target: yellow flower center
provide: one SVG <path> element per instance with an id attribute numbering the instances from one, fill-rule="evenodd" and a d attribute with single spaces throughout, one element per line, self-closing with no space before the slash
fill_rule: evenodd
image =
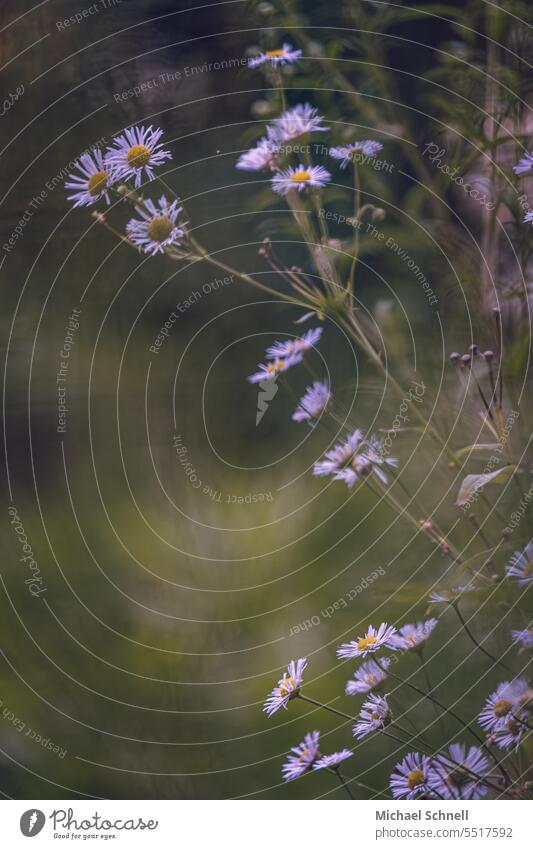
<path id="1" fill-rule="evenodd" d="M 407 782 L 410 789 L 412 790 L 418 786 L 423 783 L 423 772 L 420 770 L 412 770 L 407 776 Z"/>
<path id="2" fill-rule="evenodd" d="M 360 639 L 357 645 L 357 649 L 362 651 L 374 645 L 378 642 L 377 638 L 373 636 L 367 636 L 367 637 Z"/>
<path id="3" fill-rule="evenodd" d="M 285 55 L 285 51 L 282 49 L 274 49 L 276 50 L 272 50 L 266 51 L 265 56 L 270 59 L 277 58 L 279 58 Z"/>
<path id="4" fill-rule="evenodd" d="M 156 242 L 164 242 L 170 235 L 174 227 L 172 221 L 166 216 L 160 216 L 153 219 L 149 225 L 147 230 L 149 238 Z"/>
<path id="5" fill-rule="evenodd" d="M 306 170 L 301 170 L 303 171 L 298 171 L 292 174 L 290 178 L 292 182 L 301 184 L 302 183 L 310 182 L 311 178 L 310 172 Z"/>
<path id="6" fill-rule="evenodd" d="M 151 156 L 150 150 L 144 145 L 135 145 L 129 148 L 127 155 L 128 164 L 133 167 L 139 168 L 145 166 L 149 163 Z"/>
<path id="7" fill-rule="evenodd" d="M 279 692 L 281 697 L 287 696 L 295 692 L 295 680 L 291 677 L 289 677 L 284 679 L 282 683 L 279 686 Z"/>
<path id="8" fill-rule="evenodd" d="M 100 171 L 93 174 L 89 179 L 87 185 L 87 189 L 92 196 L 96 196 L 100 194 L 107 187 L 108 181 L 108 174 L 102 171 Z"/>
<path id="9" fill-rule="evenodd" d="M 269 374 L 274 374 L 279 371 L 282 367 L 284 362 L 282 359 L 278 359 L 273 362 L 269 362 L 266 369 Z"/>
<path id="10" fill-rule="evenodd" d="M 512 709 L 512 704 L 508 701 L 504 699 L 501 699 L 493 704 L 493 710 L 494 716 L 500 718 L 506 715 Z"/>

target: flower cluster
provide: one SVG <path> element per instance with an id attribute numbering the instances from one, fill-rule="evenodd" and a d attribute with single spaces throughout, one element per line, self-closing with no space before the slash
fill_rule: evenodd
<path id="1" fill-rule="evenodd" d="M 322 332 L 322 328 L 315 328 L 305 332 L 302 336 L 285 341 L 275 343 L 266 349 L 267 362 L 258 366 L 259 371 L 247 377 L 250 383 L 260 383 L 265 380 L 271 380 L 277 378 L 279 374 L 284 372 L 293 366 L 301 362 L 305 353 L 315 347 L 320 339 Z"/>

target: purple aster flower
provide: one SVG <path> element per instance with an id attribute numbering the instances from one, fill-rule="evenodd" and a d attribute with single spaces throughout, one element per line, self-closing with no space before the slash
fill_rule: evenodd
<path id="1" fill-rule="evenodd" d="M 280 66 L 286 64 L 292 64 L 302 57 L 302 50 L 293 48 L 291 44 L 284 42 L 281 48 L 262 52 L 256 57 L 249 60 L 248 65 L 249 69 L 254 69 L 268 62 L 274 67 Z"/>
<path id="2" fill-rule="evenodd" d="M 516 174 L 519 175 L 526 173 L 530 171 L 533 165 L 533 153 L 529 152 L 521 158 L 517 164 L 513 169 Z"/>
<path id="3" fill-rule="evenodd" d="M 307 665 L 307 658 L 301 658 L 296 661 L 292 660 L 288 665 L 288 669 L 278 683 L 266 700 L 263 709 L 269 717 L 281 708 L 287 709 L 289 701 L 298 695 L 303 679 L 303 673 Z"/>
<path id="4" fill-rule="evenodd" d="M 327 384 L 316 380 L 311 386 L 307 388 L 296 409 L 292 416 L 293 421 L 309 421 L 318 419 L 327 407 L 331 400 L 332 395 Z"/>
<path id="5" fill-rule="evenodd" d="M 236 164 L 237 169 L 249 171 L 259 171 L 268 168 L 273 169 L 280 150 L 279 146 L 272 141 L 266 138 L 261 138 L 255 147 L 242 154 Z"/>
<path id="6" fill-rule="evenodd" d="M 348 681 L 345 689 L 346 695 L 354 695 L 365 694 L 380 686 L 385 680 L 387 676 L 387 670 L 391 661 L 387 658 L 383 658 L 379 666 L 375 661 L 370 660 L 362 664 L 355 672 L 353 678 Z"/>
<path id="7" fill-rule="evenodd" d="M 293 338 L 286 341 L 278 341 L 266 349 L 266 356 L 270 359 L 274 359 L 298 353 L 303 353 L 315 347 L 321 337 L 323 330 L 319 327 L 315 327 L 307 331 L 300 337 Z"/>
<path id="8" fill-rule="evenodd" d="M 405 758 L 395 766 L 395 770 L 390 777 L 390 788 L 394 798 L 400 798 L 413 799 L 427 792 L 427 778 L 429 759 L 424 755 L 415 752 L 407 754 Z"/>
<path id="9" fill-rule="evenodd" d="M 458 799 L 469 800 L 478 799 L 486 795 L 487 789 L 472 773 L 484 777 L 489 772 L 489 760 L 479 747 L 471 746 L 467 752 L 465 744 L 456 743 L 450 745 L 448 749 L 449 757 L 445 755 L 438 755 L 430 760 L 427 772 L 427 783 L 430 790 L 434 790 L 436 794 L 445 799 Z"/>
<path id="10" fill-rule="evenodd" d="M 387 484 L 388 480 L 381 467 L 384 465 L 397 466 L 397 458 L 385 457 L 382 448 L 381 442 L 374 437 L 364 441 L 362 430 L 356 430 L 347 438 L 325 454 L 326 459 L 315 463 L 313 471 L 314 476 L 325 476 L 331 474 L 334 480 L 343 480 L 351 489 L 359 479 L 374 474 L 382 483 Z"/>
<path id="11" fill-rule="evenodd" d="M 503 721 L 502 725 L 495 729 L 488 739 L 500 748 L 511 750 L 517 750 L 519 747 L 525 734 L 531 732 L 525 723 L 528 715 L 524 712 L 520 712 L 515 715 L 509 714 Z"/>
<path id="12" fill-rule="evenodd" d="M 265 364 L 259 364 L 259 371 L 249 376 L 248 381 L 253 384 L 260 383 L 265 380 L 271 380 L 277 378 L 279 374 L 286 371 L 291 367 L 302 362 L 303 356 L 300 352 L 284 358 L 280 358 L 271 361 Z"/>
<path id="13" fill-rule="evenodd" d="M 527 223 L 533 223 L 533 211 L 528 211 L 530 212 L 527 212 L 524 218 L 524 222 Z"/>
<path id="14" fill-rule="evenodd" d="M 306 188 L 323 188 L 331 179 L 331 175 L 326 169 L 321 166 L 314 166 L 308 167 L 301 164 L 296 168 L 290 167 L 285 170 L 278 173 L 272 178 L 272 188 L 279 194 L 283 196 L 292 190 L 301 191 Z"/>
<path id="15" fill-rule="evenodd" d="M 401 627 L 396 635 L 391 638 L 391 646 L 400 650 L 406 650 L 413 649 L 419 651 L 423 649 L 427 640 L 438 623 L 437 619 L 433 618 L 423 622 L 412 624 L 408 624 Z"/>
<path id="16" fill-rule="evenodd" d="M 282 776 L 285 781 L 293 780 L 299 777 L 311 768 L 319 754 L 319 743 L 320 731 L 314 731 L 305 735 L 304 741 L 295 747 L 291 748 L 292 754 L 288 754 L 287 763 L 282 766 Z"/>
<path id="17" fill-rule="evenodd" d="M 136 179 L 134 184 L 137 189 L 141 184 L 143 172 L 148 180 L 153 180 L 155 176 L 153 169 L 172 157 L 170 152 L 163 150 L 160 141 L 163 133 L 162 129 L 155 129 L 151 126 L 147 127 L 142 126 L 129 128 L 113 140 L 114 146 L 107 149 L 106 162 L 117 169 L 119 179 Z"/>
<path id="18" fill-rule="evenodd" d="M 508 576 L 516 579 L 517 584 L 521 586 L 526 586 L 533 583 L 533 542 L 530 542 L 526 547 L 523 553 L 516 551 L 505 568 Z"/>
<path id="19" fill-rule="evenodd" d="M 463 593 L 471 592 L 477 589 L 473 583 L 469 583 L 467 584 L 458 586 L 449 590 L 432 591 L 429 595 L 430 602 L 437 603 L 453 604 L 460 598 Z"/>
<path id="20" fill-rule="evenodd" d="M 267 131 L 269 138 L 278 143 L 292 140 L 308 133 L 328 131 L 329 127 L 322 126 L 321 123 L 323 117 L 317 114 L 318 110 L 307 103 L 298 105 L 285 111 L 280 117 L 276 119 L 267 127 Z"/>
<path id="21" fill-rule="evenodd" d="M 513 630 L 512 635 L 513 641 L 521 643 L 522 646 L 527 649 L 533 649 L 533 627 L 522 630 Z"/>
<path id="22" fill-rule="evenodd" d="M 108 189 L 116 182 L 117 178 L 115 170 L 105 163 L 101 150 L 96 150 L 91 153 L 84 153 L 76 163 L 75 168 L 80 173 L 71 173 L 65 185 L 65 189 L 72 189 L 76 192 L 67 198 L 74 201 L 74 208 L 82 206 L 91 206 L 104 197 L 107 204 L 111 204 Z"/>
<path id="23" fill-rule="evenodd" d="M 344 146 L 332 147 L 329 151 L 329 155 L 333 158 L 341 161 L 340 168 L 345 169 L 350 162 L 359 161 L 361 155 L 365 157 L 374 157 L 383 147 L 381 142 L 370 140 L 358 141 Z"/>
<path id="24" fill-rule="evenodd" d="M 353 728 L 353 736 L 357 739 L 362 739 L 372 732 L 378 730 L 383 730 L 387 724 L 391 721 L 391 712 L 386 697 L 383 697 L 371 694 L 363 704 L 359 716 L 359 720 Z"/>
<path id="25" fill-rule="evenodd" d="M 355 640 L 341 645 L 337 652 L 337 657 L 342 658 L 365 657 L 367 654 L 376 652 L 383 647 L 393 648 L 392 643 L 392 637 L 396 634 L 396 630 L 393 626 L 389 626 L 385 623 L 382 623 L 377 630 L 372 626 L 369 627 L 364 637 L 359 637 Z"/>
<path id="26" fill-rule="evenodd" d="M 170 204 L 163 195 L 159 201 L 157 206 L 152 200 L 148 199 L 143 202 L 143 207 L 135 207 L 142 220 L 131 219 L 127 226 L 127 235 L 130 241 L 143 252 L 148 254 L 165 253 L 165 248 L 180 244 L 185 234 L 184 226 L 187 222 L 182 221 L 178 223 L 178 217 L 183 210 L 176 199 Z"/>
<path id="27" fill-rule="evenodd" d="M 313 769 L 317 770 L 320 769 L 336 769 L 344 761 L 352 756 L 353 752 L 345 748 L 343 750 L 327 755 L 323 756 L 313 764 Z"/>
<path id="28" fill-rule="evenodd" d="M 507 718 L 512 715 L 521 708 L 522 701 L 529 691 L 529 686 L 526 678 L 518 678 L 511 682 L 506 681 L 500 684 L 497 688 L 488 698 L 483 709 L 478 717 L 479 724 L 486 730 L 492 733 L 498 729 L 504 727 Z"/>

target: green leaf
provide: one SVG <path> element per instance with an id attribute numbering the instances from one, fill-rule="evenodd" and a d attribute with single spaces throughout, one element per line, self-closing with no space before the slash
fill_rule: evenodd
<path id="1" fill-rule="evenodd" d="M 508 465 L 493 472 L 474 475 L 467 475 L 463 481 L 457 498 L 456 505 L 461 507 L 469 503 L 474 497 L 476 493 L 489 483 L 504 483 L 514 472 L 516 468 L 514 465 Z"/>
<path id="2" fill-rule="evenodd" d="M 497 450 L 500 446 L 499 443 L 479 444 L 477 443 L 472 445 L 466 446 L 462 448 L 455 452 L 455 456 L 458 458 L 464 455 L 472 452 L 491 451 Z"/>

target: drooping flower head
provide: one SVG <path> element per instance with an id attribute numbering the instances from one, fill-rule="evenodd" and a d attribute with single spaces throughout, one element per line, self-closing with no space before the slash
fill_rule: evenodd
<path id="1" fill-rule="evenodd" d="M 526 586 L 533 583 L 533 542 L 530 542 L 525 548 L 523 553 L 516 551 L 505 568 L 508 576 L 515 579 L 517 584 L 521 586 Z"/>
<path id="2" fill-rule="evenodd" d="M 393 626 L 389 626 L 385 623 L 383 623 L 376 629 L 370 625 L 364 637 L 359 637 L 355 640 L 341 645 L 337 652 L 337 657 L 342 658 L 364 657 L 370 653 L 375 653 L 384 647 L 395 648 L 392 644 L 392 637 L 396 634 L 396 630 Z"/>
<path id="3" fill-rule="evenodd" d="M 382 143 L 372 140 L 359 141 L 343 146 L 333 147 L 329 150 L 329 154 L 333 159 L 341 160 L 340 165 L 340 169 L 345 169 L 350 162 L 357 161 L 361 156 L 368 157 L 374 157 L 383 147 Z"/>
<path id="4" fill-rule="evenodd" d="M 134 184 L 137 189 L 141 184 L 143 176 L 150 181 L 154 179 L 155 175 L 153 169 L 172 157 L 170 151 L 163 150 L 160 141 L 163 131 L 152 127 L 136 126 L 127 129 L 113 140 L 114 147 L 107 148 L 106 162 L 117 170 L 119 179 L 134 179 Z"/>
<path id="5" fill-rule="evenodd" d="M 515 713 L 521 710 L 523 706 L 523 700 L 530 690 L 528 682 L 525 678 L 519 678 L 510 682 L 506 681 L 500 684 L 488 698 L 483 709 L 478 716 L 479 724 L 486 730 L 491 733 L 504 727 L 507 719 Z"/>
<path id="6" fill-rule="evenodd" d="M 307 665 L 307 658 L 300 658 L 296 662 L 292 659 L 288 666 L 288 669 L 278 683 L 266 700 L 263 709 L 269 717 L 281 708 L 287 709 L 289 701 L 298 695 L 303 679 L 303 673 Z"/>
<path id="7" fill-rule="evenodd" d="M 513 641 L 521 644 L 523 648 L 529 649 L 533 649 L 533 627 L 522 630 L 513 630 L 512 635 Z"/>
<path id="8" fill-rule="evenodd" d="M 346 695 L 358 695 L 370 692 L 380 686 L 387 678 L 387 670 L 391 662 L 388 658 L 382 658 L 379 666 L 375 661 L 370 660 L 362 664 L 355 672 L 353 678 L 348 681 L 345 689 Z"/>
<path id="9" fill-rule="evenodd" d="M 259 171 L 267 168 L 274 169 L 280 150 L 279 146 L 272 141 L 266 138 L 261 138 L 255 147 L 241 155 L 236 164 L 237 169 L 249 171 Z"/>
<path id="10" fill-rule="evenodd" d="M 372 437 L 368 440 L 363 440 L 363 432 L 358 429 L 326 453 L 324 460 L 318 461 L 314 464 L 313 472 L 314 476 L 323 476 L 332 475 L 334 480 L 343 480 L 349 488 L 353 487 L 358 480 L 373 474 L 383 483 L 387 485 L 388 479 L 381 467 L 385 465 L 396 466 L 398 459 L 386 456 L 381 449 L 381 443 L 377 439 Z"/>
<path id="11" fill-rule="evenodd" d="M 266 63 L 270 62 L 273 67 L 295 63 L 302 56 L 302 50 L 293 48 L 291 44 L 287 43 L 283 43 L 282 47 L 278 49 L 269 50 L 262 52 L 256 57 L 248 60 L 248 68 L 254 69 Z"/>
<path id="12" fill-rule="evenodd" d="M 371 693 L 367 700 L 363 704 L 359 715 L 359 719 L 353 728 L 353 734 L 356 739 L 362 739 L 372 732 L 378 730 L 383 730 L 391 720 L 392 716 L 391 711 L 386 698 Z"/>
<path id="13" fill-rule="evenodd" d="M 331 175 L 326 169 L 321 166 L 312 166 L 308 167 L 301 164 L 296 168 L 290 167 L 276 174 L 272 180 L 272 188 L 279 194 L 283 196 L 292 190 L 302 191 L 306 188 L 323 188 L 331 179 Z"/>
<path id="14" fill-rule="evenodd" d="M 332 396 L 328 385 L 323 382 L 315 381 L 311 386 L 307 388 L 305 393 L 300 400 L 296 409 L 292 416 L 293 421 L 308 421 L 317 420 L 330 403 Z"/>
<path id="15" fill-rule="evenodd" d="M 303 356 L 301 353 L 288 356 L 284 358 L 280 358 L 270 361 L 265 364 L 258 364 L 259 371 L 249 376 L 248 381 L 253 384 L 260 383 L 265 380 L 271 380 L 277 378 L 279 374 L 286 371 L 291 367 L 302 362 Z"/>
<path id="16" fill-rule="evenodd" d="M 389 783 L 393 798 L 397 798 L 414 799 L 427 792 L 427 777 L 429 760 L 427 756 L 414 752 L 407 754 L 402 761 L 396 764 L 395 771 L 391 774 Z"/>
<path id="17" fill-rule="evenodd" d="M 476 588 L 474 584 L 470 582 L 467 584 L 457 586 L 449 590 L 445 589 L 436 591 L 432 591 L 429 595 L 429 599 L 433 603 L 454 604 L 464 593 L 473 592 Z"/>
<path id="18" fill-rule="evenodd" d="M 97 149 L 89 153 L 85 153 L 80 157 L 75 166 L 75 171 L 69 176 L 64 188 L 74 190 L 74 194 L 68 196 L 68 200 L 74 200 L 74 207 L 91 206 L 103 198 L 109 206 L 110 202 L 108 189 L 117 181 L 116 171 L 105 162 L 102 152 Z"/>
<path id="19" fill-rule="evenodd" d="M 266 356 L 270 359 L 275 359 L 279 357 L 284 357 L 298 353 L 303 353 L 315 347 L 321 337 L 323 330 L 319 327 L 315 327 L 305 332 L 302 336 L 293 338 L 285 341 L 277 341 L 266 349 Z"/>
<path id="20" fill-rule="evenodd" d="M 319 742 L 320 732 L 314 731 L 305 735 L 304 741 L 295 747 L 290 749 L 293 754 L 289 754 L 286 762 L 282 767 L 282 775 L 284 780 L 288 781 L 296 779 L 309 770 L 316 760 L 319 755 Z"/>
<path id="21" fill-rule="evenodd" d="M 345 748 L 338 752 L 323 756 L 313 764 L 313 769 L 317 770 L 322 769 L 336 769 L 344 761 L 352 756 L 353 752 Z"/>
<path id="22" fill-rule="evenodd" d="M 436 756 L 430 760 L 427 772 L 427 783 L 429 788 L 435 790 L 436 794 L 445 799 L 460 799 L 469 800 L 478 799 L 487 794 L 487 787 L 480 782 L 476 776 L 485 777 L 489 770 L 489 760 L 479 747 L 471 746 L 467 752 L 465 744 L 455 743 L 449 746 L 448 755 L 442 754 Z"/>
<path id="23" fill-rule="evenodd" d="M 412 649 L 418 651 L 423 649 L 427 640 L 438 623 L 437 619 L 433 618 L 428 620 L 414 624 L 408 624 L 401 627 L 396 635 L 391 638 L 391 645 L 398 650 L 407 650 Z"/>
<path id="24" fill-rule="evenodd" d="M 187 222 L 177 220 L 184 207 L 178 206 L 177 200 L 170 203 L 162 195 L 157 205 L 150 199 L 146 199 L 143 203 L 143 207 L 136 207 L 137 213 L 141 216 L 141 220 L 137 219 L 131 219 L 127 226 L 127 235 L 131 242 L 143 252 L 152 255 L 165 252 L 165 248 L 179 245 L 185 234 L 185 226 Z"/>
<path id="25" fill-rule="evenodd" d="M 277 143 L 290 141 L 308 133 L 329 131 L 329 127 L 322 126 L 323 117 L 319 115 L 317 109 L 307 103 L 298 105 L 285 111 L 281 116 L 273 121 L 267 128 L 267 133 L 270 138 Z"/>
<path id="26" fill-rule="evenodd" d="M 529 152 L 524 155 L 513 169 L 516 174 L 519 175 L 529 172 L 533 166 L 533 153 Z"/>

